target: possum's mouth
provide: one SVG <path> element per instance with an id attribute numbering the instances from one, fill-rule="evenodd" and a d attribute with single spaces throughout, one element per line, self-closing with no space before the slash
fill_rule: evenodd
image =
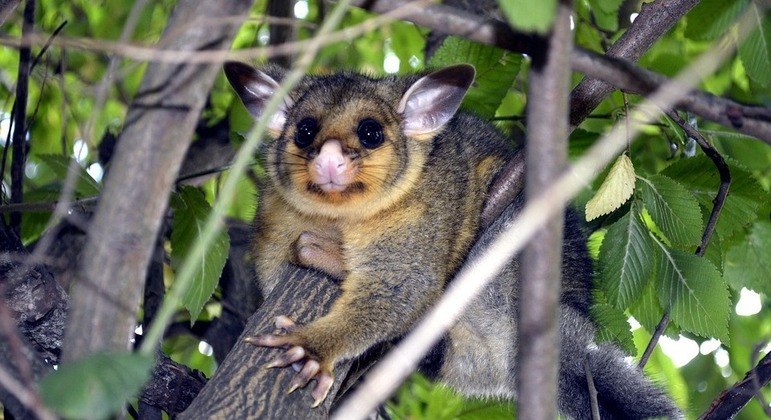
<path id="1" fill-rule="evenodd" d="M 307 191 L 313 194 L 324 197 L 335 196 L 337 195 L 345 197 L 349 196 L 352 194 L 364 192 L 366 189 L 365 184 L 359 181 L 348 184 L 338 184 L 331 181 L 323 184 L 319 184 L 311 182 L 307 182 Z"/>

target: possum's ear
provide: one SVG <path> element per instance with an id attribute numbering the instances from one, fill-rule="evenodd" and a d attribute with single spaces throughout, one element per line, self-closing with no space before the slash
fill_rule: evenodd
<path id="1" fill-rule="evenodd" d="M 462 100 L 474 80 L 475 70 L 473 66 L 466 64 L 461 64 L 444 68 L 431 73 L 417 80 L 404 94 L 396 110 L 404 117 L 402 128 L 405 135 L 412 137 L 425 137 L 438 131 L 454 116 L 460 106 Z"/>
<path id="2" fill-rule="evenodd" d="M 277 82 L 271 77 L 265 73 L 245 64 L 237 62 L 225 62 L 224 69 L 227 78 L 244 104 L 246 108 L 255 119 L 259 118 L 262 114 L 269 99 L 275 93 L 279 86 Z M 271 118 L 268 123 L 268 129 L 275 134 L 279 134 L 283 129 L 286 119 L 286 115 L 288 110 L 292 104 L 290 98 L 285 98 L 279 109 Z"/>

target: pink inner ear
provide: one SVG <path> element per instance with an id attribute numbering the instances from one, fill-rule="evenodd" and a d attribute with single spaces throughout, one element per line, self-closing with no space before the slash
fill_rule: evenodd
<path id="1" fill-rule="evenodd" d="M 473 81 L 474 73 L 473 67 L 466 65 L 459 65 L 446 68 L 430 74 L 420 79 L 409 88 L 400 101 L 396 111 L 403 115 L 404 119 L 402 126 L 405 135 L 411 136 L 428 134 L 438 131 L 452 118 L 457 111 L 467 90 Z"/>

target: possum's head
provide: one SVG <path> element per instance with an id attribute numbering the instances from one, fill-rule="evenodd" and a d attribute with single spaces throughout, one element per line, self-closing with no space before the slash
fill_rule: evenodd
<path id="1" fill-rule="evenodd" d="M 458 110 L 462 99 L 474 79 L 474 68 L 469 65 L 455 65 L 422 76 L 390 77 L 378 79 L 352 73 L 339 73 L 323 76 L 306 76 L 269 118 L 268 129 L 275 139 L 267 149 L 268 172 L 278 192 L 292 205 L 303 213 L 334 217 L 368 217 L 395 203 L 415 185 L 433 145 L 433 141 Z M 244 64 L 231 62 L 224 65 L 226 76 L 251 114 L 259 119 L 283 75 L 275 67 L 261 71 Z"/>

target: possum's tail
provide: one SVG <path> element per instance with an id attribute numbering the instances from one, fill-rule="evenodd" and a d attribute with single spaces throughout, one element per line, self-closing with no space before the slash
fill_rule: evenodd
<path id="1" fill-rule="evenodd" d="M 593 329 L 588 320 L 577 311 L 563 304 L 562 311 L 562 341 L 558 404 L 561 412 L 575 419 L 592 419 L 592 408 L 586 371 L 587 367 L 596 389 L 600 418 L 604 420 L 608 419 L 683 418 L 682 413 L 667 395 L 646 378 L 638 367 L 627 362 L 625 354 L 615 346 L 607 343 L 596 345 L 592 343 Z"/>

